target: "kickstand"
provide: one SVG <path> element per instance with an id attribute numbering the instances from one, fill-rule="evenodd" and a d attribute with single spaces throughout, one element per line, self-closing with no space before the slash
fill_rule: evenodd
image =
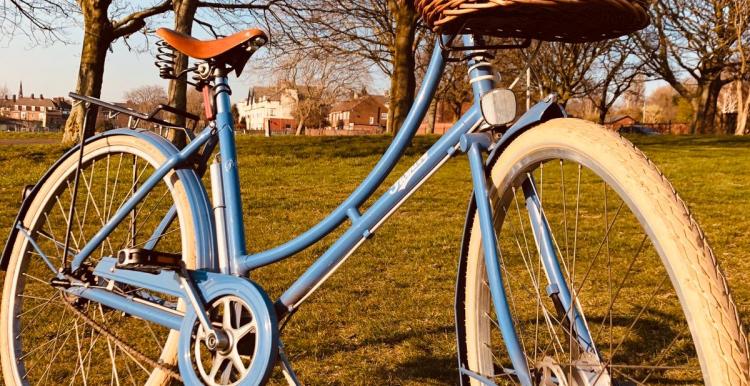
<path id="1" fill-rule="evenodd" d="M 280 340 L 279 342 L 278 351 L 279 358 L 281 362 L 282 372 L 287 382 L 291 386 L 302 386 L 302 384 L 297 377 L 284 351 L 283 344 Z"/>

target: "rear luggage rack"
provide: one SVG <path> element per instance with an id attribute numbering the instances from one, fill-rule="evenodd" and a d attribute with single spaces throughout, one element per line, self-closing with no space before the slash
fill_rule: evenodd
<path id="1" fill-rule="evenodd" d="M 135 128 L 141 122 L 148 122 L 164 128 L 185 131 L 188 138 L 193 139 L 193 133 L 200 118 L 196 115 L 165 104 L 160 104 L 149 115 L 126 107 L 119 106 L 115 104 L 103 101 L 99 99 L 70 92 L 69 96 L 73 99 L 87 104 L 86 111 L 92 104 L 115 112 L 110 114 L 108 118 L 112 119 L 118 114 L 122 113 L 130 117 L 128 124 L 128 128 Z M 171 123 L 157 117 L 158 114 L 163 111 L 181 116 L 193 121 L 192 129 L 189 130 L 185 127 Z"/>

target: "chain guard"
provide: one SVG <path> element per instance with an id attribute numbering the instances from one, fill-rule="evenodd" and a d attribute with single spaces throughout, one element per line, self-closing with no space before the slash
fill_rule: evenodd
<path id="1" fill-rule="evenodd" d="M 276 316 L 272 303 L 267 294 L 256 284 L 248 279 L 202 271 L 195 271 L 193 277 L 201 293 L 206 308 L 210 309 L 224 298 L 230 297 L 237 298 L 242 301 L 243 305 L 250 313 L 256 324 L 253 355 L 246 375 L 232 384 L 241 386 L 262 384 L 268 379 L 278 357 L 279 334 Z M 188 307 L 181 326 L 180 333 L 178 361 L 179 369 L 185 384 L 203 384 L 204 382 L 195 362 L 195 344 L 199 338 L 200 324 L 192 307 Z M 237 342 L 232 341 L 230 351 L 235 350 L 241 354 L 245 354 L 251 350 L 246 347 L 237 347 Z"/>

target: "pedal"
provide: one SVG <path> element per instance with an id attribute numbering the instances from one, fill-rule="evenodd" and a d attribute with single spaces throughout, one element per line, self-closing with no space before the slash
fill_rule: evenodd
<path id="1" fill-rule="evenodd" d="M 179 270 L 182 258 L 180 254 L 169 253 L 139 248 L 127 248 L 119 251 L 117 261 L 115 265 L 116 268 L 140 271 L 150 273 L 157 273 L 165 269 Z"/>

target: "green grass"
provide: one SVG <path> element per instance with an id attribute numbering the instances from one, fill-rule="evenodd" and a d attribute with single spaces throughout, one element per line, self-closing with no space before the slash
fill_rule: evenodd
<path id="1" fill-rule="evenodd" d="M 453 299 L 456 266 L 465 211 L 471 188 L 467 162 L 462 156 L 450 161 L 419 191 L 307 301 L 286 328 L 283 337 L 292 362 L 305 384 L 454 384 L 456 379 L 455 340 L 453 329 Z M 253 253 L 279 244 L 311 227 L 344 199 L 377 161 L 391 139 L 387 137 L 274 138 L 237 137 L 248 250 Z M 633 137 L 633 141 L 658 164 L 687 202 L 706 233 L 727 276 L 747 332 L 750 327 L 750 215 L 750 138 L 716 137 Z M 4 146 L 0 154 L 0 228 L 8 230 L 18 208 L 21 186 L 34 183 L 65 149 L 56 145 Z M 336 239 L 333 235 L 291 259 L 252 274 L 272 296 L 277 296 Z M 386 187 L 426 150 L 436 138 L 417 137 Z"/>

